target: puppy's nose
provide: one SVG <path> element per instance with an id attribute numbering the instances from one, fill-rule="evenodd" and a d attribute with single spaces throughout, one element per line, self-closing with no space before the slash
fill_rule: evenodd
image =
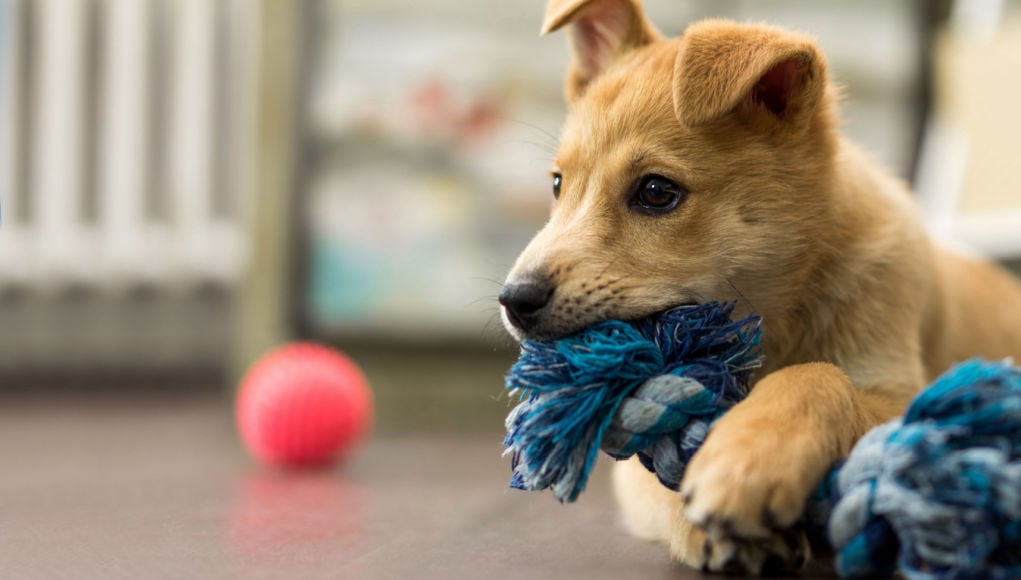
<path id="1" fill-rule="evenodd" d="M 512 324 L 523 331 L 527 331 L 534 327 L 540 318 L 543 310 L 548 304 L 556 288 L 551 281 L 545 277 L 536 276 L 506 284 L 503 288 L 498 299 L 500 303 L 506 310 L 508 317 Z"/>

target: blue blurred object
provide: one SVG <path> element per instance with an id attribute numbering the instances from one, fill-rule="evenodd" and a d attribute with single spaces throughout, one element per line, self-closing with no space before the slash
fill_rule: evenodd
<path id="1" fill-rule="evenodd" d="M 830 491 L 821 494 L 839 498 L 828 519 L 829 538 L 837 551 L 837 569 L 842 576 L 890 575 L 896 567 L 908 578 L 1021 578 L 1021 370 L 1006 364 L 972 360 L 949 370 L 911 403 L 905 416 L 871 430 L 856 446 L 846 463 L 827 482 Z"/>

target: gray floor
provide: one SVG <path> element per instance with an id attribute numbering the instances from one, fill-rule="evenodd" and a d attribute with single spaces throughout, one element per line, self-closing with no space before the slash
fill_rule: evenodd
<path id="1" fill-rule="evenodd" d="M 305 578 L 396 579 L 691 578 L 701 574 L 672 565 L 662 548 L 632 539 L 620 530 L 609 494 L 605 460 L 588 490 L 576 504 L 561 507 L 548 495 L 507 490 L 508 468 L 497 429 L 414 431 L 384 429 L 345 467 L 320 472 L 282 473 L 260 468 L 245 456 L 235 438 L 229 403 L 222 391 L 203 387 L 73 390 L 19 389 L 7 384 L 0 401 L 0 459 L 6 467 L 0 481 L 0 576 L 7 578 Z"/>

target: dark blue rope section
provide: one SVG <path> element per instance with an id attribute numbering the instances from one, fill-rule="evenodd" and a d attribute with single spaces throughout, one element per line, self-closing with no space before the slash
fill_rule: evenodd
<path id="1" fill-rule="evenodd" d="M 554 341 L 524 341 L 520 358 L 507 375 L 506 386 L 521 399 L 507 418 L 507 435 L 504 442 L 512 459 L 511 487 L 527 490 L 552 489 L 555 498 L 562 502 L 574 501 L 585 486 L 600 448 L 618 459 L 636 454 L 664 485 L 676 490 L 688 461 L 701 442 L 712 421 L 745 396 L 751 371 L 760 365 L 760 318 L 754 315 L 732 322 L 733 303 L 714 303 L 680 307 L 631 323 L 612 321 L 597 324 L 578 334 Z"/>
<path id="2" fill-rule="evenodd" d="M 822 482 L 805 515 L 814 524 L 828 527 L 829 539 L 837 551 L 837 570 L 843 577 L 889 576 L 898 568 L 908 578 L 1021 578 L 1021 370 L 1008 364 L 972 360 L 951 369 L 915 398 L 903 417 L 873 429 L 857 444 L 849 458 Z"/>

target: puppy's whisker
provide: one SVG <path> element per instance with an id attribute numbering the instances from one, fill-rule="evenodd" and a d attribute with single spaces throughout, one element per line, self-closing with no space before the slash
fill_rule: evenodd
<path id="1" fill-rule="evenodd" d="M 491 303 L 492 302 L 496 302 L 498 299 L 498 295 L 485 295 L 472 300 L 465 305 L 466 307 L 470 307 L 483 302 Z"/>
<path id="2" fill-rule="evenodd" d="M 488 334 L 493 327 L 494 323 L 498 322 L 498 314 L 492 314 L 487 320 L 485 324 L 482 329 L 481 334 L 484 338 Z"/>
<path id="3" fill-rule="evenodd" d="M 487 277 L 469 277 L 468 280 L 475 281 L 480 281 L 489 282 L 498 286 L 503 286 L 504 282 L 500 280 Z"/>
<path id="4" fill-rule="evenodd" d="M 723 279 L 737 295 L 740 301 L 745 303 L 752 312 L 759 312 L 755 306 L 752 302 L 729 278 L 725 276 L 721 276 Z"/>
<path id="5" fill-rule="evenodd" d="M 552 157 L 556 155 L 557 150 L 553 146 L 543 143 L 526 140 L 511 140 L 506 142 L 509 144 L 522 145 L 529 145 L 535 147 L 551 156 L 541 160 L 545 161 L 552 161 Z"/>
<path id="6" fill-rule="evenodd" d="M 493 343 L 498 347 L 513 347 L 516 343 L 504 330 L 502 325 L 497 318 L 493 318 L 486 324 L 480 333 L 479 338 L 484 341 Z"/>
<path id="7" fill-rule="evenodd" d="M 534 124 L 516 119 L 504 117 L 504 120 L 508 122 L 512 123 L 532 129 L 544 136 L 550 138 L 550 144 L 555 150 L 558 149 L 560 145 L 559 138 L 552 133 Z"/>
<path id="8" fill-rule="evenodd" d="M 621 259 L 618 257 L 611 261 L 596 275 L 595 279 L 600 279 Z"/>

